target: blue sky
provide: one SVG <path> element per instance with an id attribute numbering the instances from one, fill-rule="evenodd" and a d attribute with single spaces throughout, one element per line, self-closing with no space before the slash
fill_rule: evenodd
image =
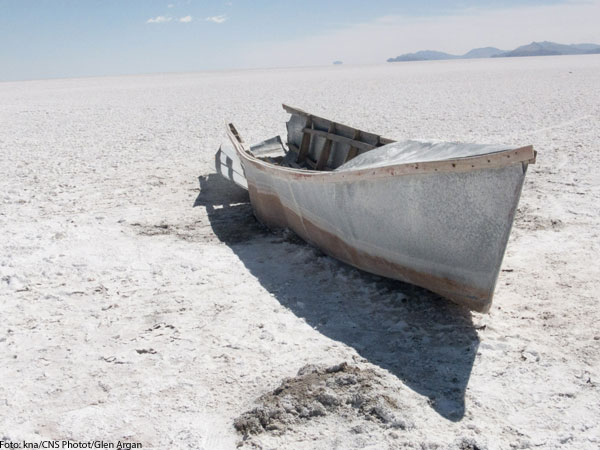
<path id="1" fill-rule="evenodd" d="M 0 80 L 10 80 L 144 73 L 328 64 L 335 59 L 357 64 L 384 62 L 387 57 L 427 48 L 459 53 L 474 47 L 490 45 L 508 49 L 535 40 L 552 40 L 566 43 L 579 42 L 599 42 L 600 0 L 521 0 L 458 1 L 324 0 L 283 1 L 267 0 L 165 0 L 0 0 Z"/>

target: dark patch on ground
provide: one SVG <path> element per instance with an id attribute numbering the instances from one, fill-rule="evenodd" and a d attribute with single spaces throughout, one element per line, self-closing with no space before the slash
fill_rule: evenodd
<path id="1" fill-rule="evenodd" d="M 167 223 L 163 221 L 153 224 L 131 223 L 139 234 L 145 236 L 160 236 L 169 235 L 182 240 L 192 242 L 211 242 L 220 241 L 229 245 L 245 243 L 258 237 L 270 235 L 269 231 L 256 220 L 253 214 L 247 191 L 235 185 L 218 174 L 211 174 L 199 177 L 200 187 L 200 192 L 194 203 L 194 207 L 202 206 L 206 208 L 208 219 L 204 218 L 186 223 Z"/>
<path id="2" fill-rule="evenodd" d="M 138 234 L 151 237 L 169 235 L 181 240 L 192 242 L 213 242 L 220 241 L 229 245 L 247 242 L 259 236 L 264 236 L 270 233 L 255 220 L 249 205 L 236 205 L 225 208 L 220 208 L 213 212 L 210 221 L 200 220 L 189 223 L 170 224 L 163 222 L 156 224 L 150 224 L 132 223 L 131 226 L 135 228 Z M 228 226 L 216 228 L 221 231 L 217 234 L 211 224 L 221 221 Z"/>
<path id="3" fill-rule="evenodd" d="M 547 230 L 560 231 L 564 226 L 563 222 L 560 219 L 544 217 L 533 212 L 529 206 L 520 206 L 517 210 L 514 224 L 515 228 L 531 231 Z"/>
<path id="4" fill-rule="evenodd" d="M 257 400 L 258 406 L 235 419 L 234 424 L 236 430 L 244 435 L 259 434 L 267 431 L 281 435 L 291 425 L 309 421 L 314 418 L 334 414 L 344 418 L 349 422 L 358 417 L 371 421 L 385 428 L 404 429 L 413 428 L 412 424 L 400 416 L 399 400 L 380 393 L 386 392 L 382 377 L 371 369 L 362 369 L 344 363 L 331 367 L 308 365 L 301 368 L 296 377 L 287 378 L 273 391 L 263 395 Z"/>

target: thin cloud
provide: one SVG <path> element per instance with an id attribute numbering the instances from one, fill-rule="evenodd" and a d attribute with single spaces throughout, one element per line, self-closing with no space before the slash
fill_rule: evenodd
<path id="1" fill-rule="evenodd" d="M 168 4 L 167 7 L 168 8 L 173 8 L 175 5 L 171 3 L 172 4 Z"/>
<path id="2" fill-rule="evenodd" d="M 192 22 L 193 19 L 191 15 L 186 15 L 188 16 L 181 17 L 178 21 L 182 23 L 188 23 Z"/>
<path id="3" fill-rule="evenodd" d="M 156 16 L 158 17 L 148 19 L 146 22 L 146 23 L 151 24 L 157 24 L 164 23 L 172 21 L 172 17 L 162 16 Z"/>
<path id="4" fill-rule="evenodd" d="M 228 17 L 225 15 L 217 15 L 219 16 L 214 16 L 208 17 L 204 20 L 218 24 L 221 24 L 228 20 Z"/>

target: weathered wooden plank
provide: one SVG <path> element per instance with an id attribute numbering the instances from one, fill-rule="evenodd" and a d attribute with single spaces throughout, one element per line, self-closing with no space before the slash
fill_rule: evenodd
<path id="1" fill-rule="evenodd" d="M 227 134 L 230 140 L 234 147 L 240 151 L 244 152 L 248 152 L 248 149 L 245 144 L 239 133 L 232 122 L 227 125 Z"/>
<path id="2" fill-rule="evenodd" d="M 325 167 L 329 158 L 331 152 L 332 142 L 333 142 L 330 138 L 326 138 L 321 152 L 318 158 L 316 166 L 316 170 L 323 170 Z M 333 121 L 329 126 L 328 134 L 335 135 L 335 124 Z"/>
<path id="3" fill-rule="evenodd" d="M 302 163 L 306 158 L 309 152 L 312 135 L 310 133 L 304 132 L 300 148 L 298 154 L 297 162 Z M 312 129 L 312 116 L 308 115 L 306 120 L 306 124 L 304 130 L 308 130 Z"/>
<path id="4" fill-rule="evenodd" d="M 354 147 L 356 146 L 351 146 L 346 156 L 344 163 L 352 159 L 357 156 L 358 152 L 358 148 Z M 356 130 L 353 139 L 356 140 L 360 140 L 360 134 L 361 134 L 360 130 Z"/>
<path id="5" fill-rule="evenodd" d="M 229 131 L 233 134 L 238 142 L 243 145 L 245 143 L 239 134 L 239 133 L 233 124 L 234 123 L 230 123 L 228 126 Z"/>
<path id="6" fill-rule="evenodd" d="M 303 167 L 301 166 L 296 162 L 299 151 L 298 147 L 292 143 L 288 142 L 288 147 L 290 155 L 285 158 L 284 159 L 284 163 L 280 165 L 283 165 L 289 167 L 300 169 Z"/>
<path id="7" fill-rule="evenodd" d="M 299 152 L 299 148 L 297 146 L 290 142 L 287 143 L 289 150 L 290 151 L 296 154 L 300 153 Z"/>
<path id="8" fill-rule="evenodd" d="M 302 169 L 306 169 L 306 166 L 315 169 L 316 163 L 309 158 L 311 157 L 306 157 L 303 162 L 302 165 L 297 163 L 297 156 L 294 161 L 288 159 L 285 165 L 290 167 Z M 300 149 L 292 143 L 288 143 L 288 147 L 290 152 L 294 155 L 298 155 Z"/>
<path id="9" fill-rule="evenodd" d="M 313 169 L 316 169 L 316 165 L 318 164 L 309 157 L 308 157 L 304 160 L 304 164 L 309 167 Z"/>
<path id="10" fill-rule="evenodd" d="M 327 139 L 345 144 L 367 151 L 372 150 L 375 146 L 367 143 L 352 139 L 329 132 L 314 129 L 310 128 L 304 128 L 303 132 L 318 136 L 323 137 Z"/>
<path id="11" fill-rule="evenodd" d="M 296 108 L 283 104 L 283 108 L 286 112 L 300 116 L 309 117 L 326 122 L 328 124 L 332 122 L 331 120 L 312 114 L 306 112 L 300 109 Z M 371 133 L 356 128 L 345 124 L 338 124 L 342 127 L 352 130 L 359 131 L 369 136 L 374 136 L 378 138 L 377 143 L 383 145 L 395 142 L 395 140 L 387 138 Z"/>
<path id="12" fill-rule="evenodd" d="M 344 162 L 347 162 L 356 157 L 358 153 L 358 149 L 355 147 L 350 147 L 348 153 Z"/>

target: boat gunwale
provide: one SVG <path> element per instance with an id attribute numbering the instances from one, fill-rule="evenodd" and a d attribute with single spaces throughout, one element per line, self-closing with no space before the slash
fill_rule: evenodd
<path id="1" fill-rule="evenodd" d="M 532 145 L 480 155 L 446 160 L 396 164 L 362 169 L 343 171 L 321 171 L 280 166 L 258 158 L 247 148 L 233 124 L 229 123 L 227 127 L 227 134 L 240 157 L 246 161 L 269 172 L 276 172 L 288 178 L 309 178 L 314 181 L 321 182 L 346 182 L 351 180 L 376 178 L 414 174 L 448 173 L 465 172 L 483 169 L 495 169 L 519 163 L 535 164 L 536 154 Z"/>

